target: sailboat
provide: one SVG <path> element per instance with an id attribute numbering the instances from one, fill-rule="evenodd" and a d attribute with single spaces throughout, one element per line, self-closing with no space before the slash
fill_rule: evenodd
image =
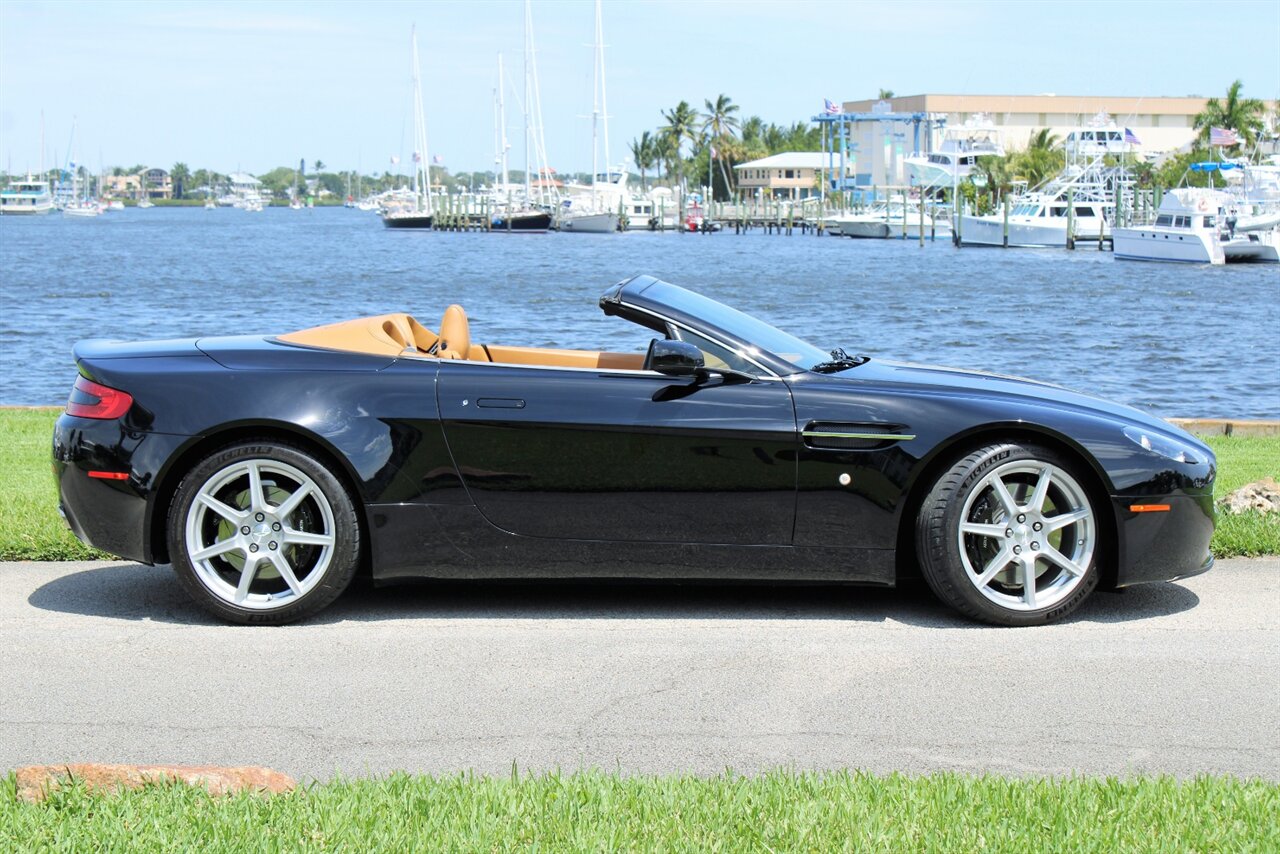
<path id="1" fill-rule="evenodd" d="M 299 168 L 295 173 L 294 179 L 290 195 L 290 202 L 289 206 L 291 210 L 300 210 L 304 207 L 298 192 L 299 184 L 299 177 L 305 170 L 305 160 L 300 160 L 300 164 Z"/>
<path id="2" fill-rule="evenodd" d="M 510 147 L 506 139 L 503 65 L 501 53 L 498 57 L 498 86 L 495 92 L 495 143 L 497 147 L 496 160 L 500 170 L 501 183 L 495 189 L 495 201 L 503 205 L 491 220 L 491 233 L 546 233 L 551 226 L 552 218 L 548 212 L 530 206 L 531 188 L 529 156 L 530 140 L 528 115 L 530 107 L 529 98 L 530 85 L 528 75 L 529 51 L 529 37 L 526 29 L 525 103 L 526 119 L 526 158 L 524 196 L 517 201 L 512 196 L 509 182 L 507 154 Z"/>
<path id="3" fill-rule="evenodd" d="M 595 0 L 595 58 L 593 70 L 592 155 L 592 185 L 589 203 L 584 204 L 583 198 L 565 200 L 561 223 L 562 231 L 592 233 L 610 233 L 618 231 L 619 217 L 614 197 L 615 191 L 619 196 L 626 179 L 625 171 L 615 175 L 608 171 L 603 174 L 599 171 L 599 128 L 603 118 L 605 164 L 608 170 L 608 126 L 601 10 L 601 0 Z M 602 195 L 601 181 L 612 191 Z"/>
<path id="4" fill-rule="evenodd" d="M 141 208 L 151 208 L 155 206 L 150 199 L 147 184 L 147 174 L 145 169 L 139 175 L 139 198 L 136 207 Z"/>
<path id="5" fill-rule="evenodd" d="M 387 228 L 430 229 L 433 223 L 431 191 L 429 177 L 429 162 L 425 119 L 422 105 L 418 53 L 415 27 L 412 32 L 412 80 L 414 119 L 414 148 L 413 155 L 414 169 L 412 197 L 408 203 L 386 211 L 381 218 Z"/>

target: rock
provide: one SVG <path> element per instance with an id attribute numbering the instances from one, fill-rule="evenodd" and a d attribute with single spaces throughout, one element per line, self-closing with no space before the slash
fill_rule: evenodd
<path id="1" fill-rule="evenodd" d="M 1280 512 L 1280 485 L 1273 477 L 1248 484 L 1230 493 L 1218 502 L 1229 513 L 1237 514 L 1252 510 L 1263 513 Z"/>
<path id="2" fill-rule="evenodd" d="M 148 783 L 179 782 L 189 785 L 202 787 L 215 796 L 244 791 L 250 791 L 274 794 L 291 790 L 297 785 L 291 777 L 268 768 L 256 766 L 228 767 L 206 766 L 146 765 L 85 763 L 80 764 L 29 766 L 16 770 L 17 794 L 20 799 L 30 802 L 43 801 L 51 792 L 72 779 L 80 781 L 90 790 L 100 792 L 115 792 L 122 788 L 137 789 Z"/>

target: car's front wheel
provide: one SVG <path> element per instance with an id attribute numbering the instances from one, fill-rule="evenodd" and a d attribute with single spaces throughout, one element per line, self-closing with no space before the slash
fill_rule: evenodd
<path id="1" fill-rule="evenodd" d="M 1076 462 L 1053 450 L 1031 444 L 997 443 L 979 448 L 959 459 L 937 479 L 921 506 L 916 525 L 916 544 L 924 577 L 939 598 L 967 615 L 986 622 L 1012 626 L 1042 624 L 1059 619 L 1077 608 L 1097 586 L 1101 531 L 1097 514 Z"/>
<path id="2" fill-rule="evenodd" d="M 353 500 L 337 477 L 310 452 L 283 442 L 259 441 L 236 444 L 217 451 L 194 466 L 181 481 L 168 516 L 168 541 L 173 567 L 189 592 L 201 605 L 223 619 L 241 623 L 282 624 L 307 617 L 331 603 L 348 586 L 357 569 L 360 551 L 360 532 Z"/>

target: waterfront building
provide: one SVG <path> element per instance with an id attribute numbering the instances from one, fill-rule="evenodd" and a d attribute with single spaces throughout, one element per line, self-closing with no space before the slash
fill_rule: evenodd
<path id="1" fill-rule="evenodd" d="M 150 168 L 134 175 L 106 176 L 104 180 L 104 195 L 111 198 L 129 198 L 138 199 L 142 198 L 144 187 L 147 199 L 171 199 L 173 195 L 173 185 L 171 177 L 167 171 L 159 168 Z"/>
<path id="2" fill-rule="evenodd" d="M 244 172 L 234 172 L 227 176 L 232 195 L 242 199 L 251 197 L 263 196 L 262 182 L 252 175 Z"/>
<path id="3" fill-rule="evenodd" d="M 816 174 L 827 169 L 826 158 L 822 152 L 784 152 L 760 159 L 739 164 L 734 167 L 740 196 L 747 199 L 768 197 L 796 201 L 818 196 L 822 192 Z"/>
<path id="4" fill-rule="evenodd" d="M 1032 135 L 1044 127 L 1061 140 L 1073 131 L 1087 126 L 1100 117 L 1113 121 L 1120 130 L 1128 129 L 1136 140 L 1131 149 L 1136 156 L 1152 159 L 1186 147 L 1195 139 L 1194 117 L 1205 109 L 1206 97 L 1118 97 L 1045 95 L 970 95 L 924 94 L 884 99 L 849 100 L 842 103 L 844 113 L 928 114 L 946 121 L 920 144 L 929 152 L 941 142 L 942 127 L 956 127 L 975 120 L 991 121 L 1008 151 L 1024 148 Z M 851 125 L 848 156 L 855 183 L 861 186 L 905 185 L 910 179 L 904 161 L 915 153 L 911 121 L 868 121 Z M 1276 111 L 1276 102 L 1265 102 L 1268 112 Z"/>

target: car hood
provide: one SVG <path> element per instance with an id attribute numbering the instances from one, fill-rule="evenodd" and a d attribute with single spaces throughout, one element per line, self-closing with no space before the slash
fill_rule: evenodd
<path id="1" fill-rule="evenodd" d="M 1045 382 L 982 371 L 886 360 L 873 359 L 863 365 L 824 377 L 836 383 L 883 383 L 965 397 L 978 397 L 1003 400 L 1009 402 L 1024 401 L 1030 404 L 1087 412 L 1130 424 L 1150 428 L 1200 444 L 1201 442 L 1177 426 L 1133 407 Z"/>

